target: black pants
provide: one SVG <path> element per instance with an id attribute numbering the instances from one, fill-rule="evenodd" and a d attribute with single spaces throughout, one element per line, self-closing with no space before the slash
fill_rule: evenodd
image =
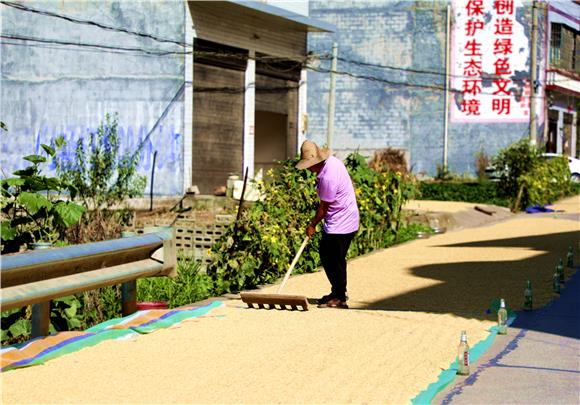
<path id="1" fill-rule="evenodd" d="M 322 264 L 328 279 L 331 285 L 331 295 L 335 298 L 345 301 L 347 288 L 347 265 L 346 256 L 350 245 L 356 233 L 344 234 L 328 234 L 323 231 L 319 250 Z"/>

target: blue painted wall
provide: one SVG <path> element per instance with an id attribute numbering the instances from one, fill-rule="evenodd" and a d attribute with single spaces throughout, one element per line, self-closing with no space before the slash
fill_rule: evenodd
<path id="1" fill-rule="evenodd" d="M 435 176 L 437 167 L 443 163 L 444 115 L 444 91 L 446 11 L 447 3 L 443 1 L 421 1 L 366 0 L 346 1 L 310 0 L 310 16 L 337 25 L 335 34 L 310 34 L 309 39 L 309 51 L 330 54 L 333 40 L 338 43 L 338 71 L 375 78 L 369 80 L 338 74 L 336 84 L 337 94 L 333 148 L 339 155 L 358 149 L 370 157 L 374 150 L 389 147 L 406 148 L 409 152 L 414 173 L 424 172 Z M 500 149 L 529 134 L 529 123 L 457 123 L 449 122 L 449 169 L 458 174 L 475 172 L 475 154 L 483 149 L 490 157 Z M 308 72 L 308 102 L 309 128 L 307 137 L 322 144 L 326 143 L 329 73 Z M 529 38 L 530 4 L 517 10 L 517 19 L 523 23 Z M 348 63 L 340 58 L 384 66 L 380 68 Z M 329 59 L 322 59 L 319 69 L 330 69 Z M 544 132 L 541 124 L 538 133 Z"/>
<path id="2" fill-rule="evenodd" d="M 17 9 L 1 4 L 3 36 L 27 37 L 35 40 L 3 39 L 1 43 L 1 119 L 10 129 L 1 142 L 1 162 L 4 176 L 27 165 L 21 157 L 39 151 L 39 143 L 49 143 L 59 135 L 64 135 L 70 146 L 62 152 L 65 158 L 72 158 L 77 138 L 87 136 L 97 129 L 107 113 L 118 114 L 121 152 L 141 153 L 140 172 L 150 177 L 154 150 L 158 151 L 155 173 L 154 195 L 181 195 L 183 186 L 183 123 L 184 47 L 142 36 L 99 27 L 81 22 L 74 22 L 54 16 Z M 92 21 L 179 42 L 183 41 L 185 29 L 185 11 L 183 2 L 159 2 L 154 0 L 136 1 L 28 1 L 21 3 L 27 7 L 76 19 Z M 58 42 L 79 43 L 85 46 L 66 45 Z"/>

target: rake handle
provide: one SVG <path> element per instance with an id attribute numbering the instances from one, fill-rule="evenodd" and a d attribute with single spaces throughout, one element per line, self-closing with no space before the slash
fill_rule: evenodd
<path id="1" fill-rule="evenodd" d="M 300 257 L 310 238 L 306 236 L 301 246 L 295 256 L 291 264 L 288 269 L 282 282 L 277 291 L 278 294 L 282 291 L 286 283 L 294 268 Z"/>

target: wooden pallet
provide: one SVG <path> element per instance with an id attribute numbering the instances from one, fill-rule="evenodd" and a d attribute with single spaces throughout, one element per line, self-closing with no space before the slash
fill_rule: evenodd
<path id="1" fill-rule="evenodd" d="M 243 302 L 247 304 L 249 308 L 268 309 L 297 310 L 308 311 L 308 299 L 304 296 L 296 295 L 274 294 L 270 294 L 246 292 L 242 292 L 240 295 Z"/>

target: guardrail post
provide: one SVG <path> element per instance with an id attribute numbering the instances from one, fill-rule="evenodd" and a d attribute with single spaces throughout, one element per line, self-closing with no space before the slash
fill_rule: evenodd
<path id="1" fill-rule="evenodd" d="M 123 317 L 134 313 L 137 311 L 137 281 L 135 280 L 122 283 L 121 291 L 122 295 L 122 311 Z"/>
<path id="2" fill-rule="evenodd" d="M 32 305 L 32 324 L 31 337 L 35 338 L 43 336 L 47 336 L 49 331 L 50 317 L 50 301 L 46 301 L 48 302 L 44 302 Z"/>
<path id="3" fill-rule="evenodd" d="M 137 298 L 137 284 L 136 280 L 129 281 L 122 284 L 121 288 L 122 298 L 122 315 L 125 316 L 135 313 L 137 310 L 136 300 Z M 136 232 L 122 232 L 121 237 L 123 238 L 136 236 Z"/>

